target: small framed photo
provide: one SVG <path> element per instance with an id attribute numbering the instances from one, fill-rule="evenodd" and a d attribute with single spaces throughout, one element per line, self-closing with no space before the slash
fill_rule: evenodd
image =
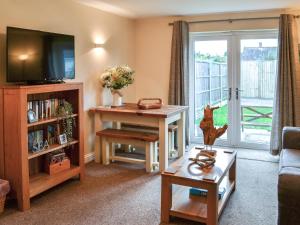
<path id="1" fill-rule="evenodd" d="M 37 131 L 32 131 L 28 133 L 28 149 L 32 151 L 30 152 L 37 152 L 43 150 L 44 150 L 44 143 L 43 138 L 44 140 L 43 134 L 43 130 L 35 130 Z"/>
<path id="2" fill-rule="evenodd" d="M 28 110 L 27 114 L 28 120 L 29 123 L 33 123 L 38 121 L 36 117 L 36 115 L 34 111 L 32 110 Z"/>
<path id="3" fill-rule="evenodd" d="M 67 142 L 67 137 L 65 133 L 60 135 L 59 136 L 58 140 L 59 138 L 59 144 L 64 145 L 62 144 L 67 144 L 68 140 Z"/>

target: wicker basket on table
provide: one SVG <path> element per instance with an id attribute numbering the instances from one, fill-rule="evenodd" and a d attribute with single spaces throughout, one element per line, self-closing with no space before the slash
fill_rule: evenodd
<path id="1" fill-rule="evenodd" d="M 10 186 L 8 181 L 0 179 L 0 214 L 3 213 L 5 204 L 6 196 L 9 192 L 10 190 Z"/>

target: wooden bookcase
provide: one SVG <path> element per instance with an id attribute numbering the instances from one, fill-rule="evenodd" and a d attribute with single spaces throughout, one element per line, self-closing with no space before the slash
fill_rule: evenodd
<path id="1" fill-rule="evenodd" d="M 3 86 L 0 90 L 0 177 L 3 177 L 9 181 L 12 188 L 12 196 L 17 199 L 19 209 L 23 211 L 30 208 L 30 198 L 35 196 L 73 177 L 79 177 L 81 181 L 84 176 L 84 145 L 83 104 L 83 88 L 82 83 L 66 83 L 62 84 L 31 85 L 9 86 Z M 64 99 L 72 104 L 74 113 L 71 117 L 75 117 L 76 125 L 73 130 L 73 140 L 67 144 L 63 145 L 57 144 L 52 144 L 45 150 L 33 153 L 28 150 L 28 133 L 30 130 L 39 129 L 52 123 L 56 123 L 60 118 L 50 117 L 52 118 L 41 119 L 37 122 L 29 124 L 27 121 L 27 102 L 33 100 L 43 100 L 53 98 Z M 51 176 L 44 172 L 45 154 L 64 148 L 71 162 L 71 168 Z"/>

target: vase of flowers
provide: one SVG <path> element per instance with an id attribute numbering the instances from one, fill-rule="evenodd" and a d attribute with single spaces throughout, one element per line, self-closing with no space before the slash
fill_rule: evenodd
<path id="1" fill-rule="evenodd" d="M 113 97 L 110 89 L 105 87 L 104 87 L 102 91 L 102 105 L 106 107 L 111 107 L 113 99 Z"/>
<path id="2" fill-rule="evenodd" d="M 113 107 L 122 106 L 123 102 L 122 98 L 123 96 L 123 94 L 118 90 L 112 90 L 112 94 L 113 98 L 112 105 Z"/>
<path id="3" fill-rule="evenodd" d="M 122 96 L 121 89 L 122 89 L 133 83 L 134 79 L 133 76 L 134 72 L 129 66 L 125 65 L 126 66 L 120 66 L 114 67 L 107 69 L 102 73 L 100 77 L 100 81 L 102 85 L 102 87 L 110 89 L 113 96 L 113 101 L 112 106 L 116 107 L 122 105 L 122 100 L 123 94 Z"/>

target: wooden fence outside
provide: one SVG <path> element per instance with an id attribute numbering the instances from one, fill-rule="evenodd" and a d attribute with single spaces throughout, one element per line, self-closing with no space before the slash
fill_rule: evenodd
<path id="1" fill-rule="evenodd" d="M 195 63 L 195 94 L 196 102 L 195 104 L 196 112 L 199 112 L 199 110 L 202 110 L 205 105 L 209 104 L 214 105 L 212 104 L 217 104 L 227 99 L 227 93 L 226 89 L 228 85 L 227 78 L 227 65 L 224 63 L 220 63 L 201 61 L 200 63 L 199 61 Z"/>
<path id="2" fill-rule="evenodd" d="M 258 60 L 256 61 L 241 61 L 241 86 L 242 94 L 241 92 L 242 97 L 247 98 L 269 99 L 273 99 L 274 96 L 275 82 L 277 70 L 277 60 L 263 61 Z"/>
<path id="3" fill-rule="evenodd" d="M 202 112 L 204 106 L 208 104 L 212 105 L 219 104 L 226 104 L 226 100 L 228 97 L 228 85 L 227 64 L 207 61 L 196 61 L 195 66 L 195 109 L 198 115 Z M 263 61 L 256 60 L 258 61 L 242 61 L 241 64 L 241 95 L 243 98 L 264 99 L 272 99 L 274 94 L 277 65 L 277 60 Z"/>

